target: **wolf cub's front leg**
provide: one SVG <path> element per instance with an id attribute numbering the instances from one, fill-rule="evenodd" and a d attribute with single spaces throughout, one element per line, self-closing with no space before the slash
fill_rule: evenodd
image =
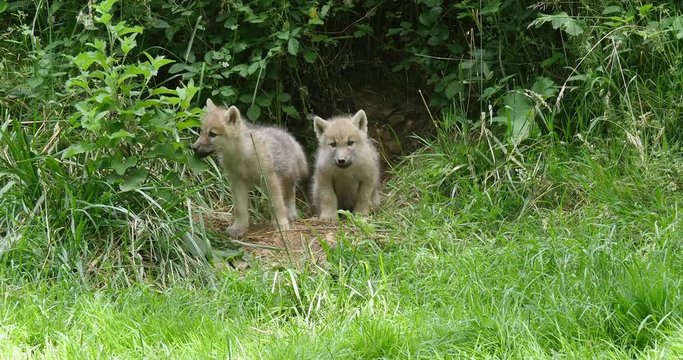
<path id="1" fill-rule="evenodd" d="M 372 205 L 373 192 L 375 191 L 376 184 L 371 181 L 364 181 L 360 183 L 358 195 L 356 202 L 354 206 L 354 212 L 361 214 L 366 214 L 370 212 Z"/>
<path id="2" fill-rule="evenodd" d="M 231 186 L 233 201 L 233 208 L 235 220 L 233 224 L 227 230 L 229 237 L 241 237 L 248 229 L 249 225 L 248 198 L 249 188 L 246 182 L 240 179 L 231 179 Z"/>
<path id="3" fill-rule="evenodd" d="M 324 177 L 318 179 L 317 189 L 319 196 L 319 201 L 320 213 L 319 217 L 321 221 L 338 222 L 337 210 L 338 200 L 331 179 Z"/>

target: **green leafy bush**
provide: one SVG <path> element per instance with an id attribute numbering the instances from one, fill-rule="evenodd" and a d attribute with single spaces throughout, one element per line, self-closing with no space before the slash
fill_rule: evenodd
<path id="1" fill-rule="evenodd" d="M 118 186 L 122 192 L 140 189 L 148 176 L 162 177 L 169 181 L 180 181 L 175 171 L 164 171 L 169 163 L 188 163 L 187 144 L 181 141 L 179 132 L 197 124 L 198 109 L 191 110 L 191 101 L 199 89 L 190 81 L 187 86 L 171 89 L 162 86 L 151 89 L 150 84 L 161 68 L 174 62 L 161 56 L 154 57 L 145 53 L 146 60 L 133 63 L 127 62 L 126 58 L 137 45 L 136 38 L 142 31 L 140 26 L 129 27 L 124 21 L 113 24 L 109 11 L 115 1 L 110 0 L 94 7 L 98 14 L 94 21 L 106 27 L 110 42 L 97 38 L 86 44 L 92 51 L 81 53 L 71 59 L 73 63 L 79 70 L 80 74 L 68 80 L 65 86 L 78 98 L 82 98 L 74 106 L 77 111 L 69 118 L 72 125 L 85 129 L 84 140 L 71 145 L 63 153 L 63 158 L 69 158 L 83 153 L 89 175 L 100 172 L 109 184 Z"/>
<path id="2" fill-rule="evenodd" d="M 227 2 L 204 0 L 180 6 L 170 1 L 155 1 L 161 12 L 146 20 L 157 28 L 157 34 L 162 28 L 172 50 L 181 60 L 168 69 L 170 75 L 175 75 L 186 81 L 192 79 L 207 91 L 200 95 L 246 109 L 246 114 L 253 120 L 259 120 L 264 112 L 268 112 L 268 118 L 281 120 L 287 117 L 302 120 L 303 114 L 293 105 L 298 95 L 296 80 L 302 76 L 298 67 L 316 62 L 318 57 L 317 49 L 331 41 L 328 37 L 317 31 L 330 14 L 330 4 L 320 6 L 318 1 L 307 1 L 295 3 L 274 1 L 245 2 L 241 1 Z M 154 16 L 165 17 L 164 21 Z"/>
<path id="3" fill-rule="evenodd" d="M 8 235 L 15 240 L 3 259 L 15 262 L 18 249 L 31 256 L 18 257 L 27 260 L 20 265 L 35 270 L 42 258 L 53 258 L 43 263 L 48 274 L 59 273 L 60 269 L 84 273 L 105 266 L 123 266 L 138 276 L 144 276 L 148 270 L 155 274 L 168 271 L 186 273 L 194 255 L 206 255 L 205 238 L 200 228 L 195 232 L 187 205 L 197 190 L 188 184 L 189 165 L 193 165 L 188 149 L 187 128 L 198 124 L 199 109 L 191 107 L 191 101 L 199 90 L 192 82 L 174 89 L 153 85 L 153 79 L 163 67 L 173 62 L 163 57 L 145 54 L 136 62 L 129 60 L 142 28 L 113 21 L 111 10 L 116 1 L 108 0 L 93 6 L 95 13 L 93 26 L 104 27 L 106 36 L 100 37 L 98 32 L 80 38 L 89 50 L 68 58 L 75 74 L 67 80 L 64 98 L 73 101 L 73 112 L 67 121 L 52 123 L 52 134 L 47 142 L 41 129 L 26 128 L 16 121 L 7 121 L 2 132 L 2 143 L 6 153 L 3 157 L 3 177 L 7 182 L 3 189 Z"/>

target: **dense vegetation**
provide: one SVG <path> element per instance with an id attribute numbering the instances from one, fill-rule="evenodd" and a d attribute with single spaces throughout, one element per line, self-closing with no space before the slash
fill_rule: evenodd
<path id="1" fill-rule="evenodd" d="M 112 0 L 100 1 L 0 1 L 0 234 L 0 351 L 3 357 L 117 357 L 418 358 L 628 358 L 677 358 L 683 356 L 683 304 L 680 206 L 683 202 L 683 126 L 683 11 L 677 1 L 548 1 L 532 3 L 503 0 L 468 1 L 418 0 L 320 1 Z M 240 107 L 253 121 L 286 125 L 311 152 L 315 147 L 308 115 L 356 111 L 361 91 L 386 95 L 419 110 L 422 117 L 395 124 L 369 111 L 370 121 L 405 143 L 408 121 L 418 122 L 420 149 L 389 159 L 384 210 L 368 218 L 355 218 L 337 233 L 337 246 L 326 249 L 327 267 L 286 265 L 275 269 L 251 260 L 252 269 L 242 272 L 223 267 L 241 256 L 220 230 L 205 226 L 201 215 L 230 205 L 229 187 L 214 162 L 197 162 L 189 151 L 206 98 Z"/>

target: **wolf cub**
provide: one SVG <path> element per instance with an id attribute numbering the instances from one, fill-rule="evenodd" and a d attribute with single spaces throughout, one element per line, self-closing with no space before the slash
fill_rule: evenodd
<path id="1" fill-rule="evenodd" d="M 292 135 L 279 128 L 253 125 L 244 120 L 236 106 L 231 106 L 227 109 L 217 106 L 209 99 L 206 103 L 207 114 L 201 119 L 201 134 L 192 147 L 196 156 L 202 158 L 215 153 L 222 168 L 230 181 L 235 217 L 234 224 L 228 228 L 228 234 L 232 237 L 239 237 L 247 231 L 249 226 L 248 197 L 249 191 L 260 183 L 263 175 L 270 194 L 270 198 L 274 211 L 272 218 L 283 228 L 287 228 L 290 221 L 297 217 L 295 193 L 296 183 L 308 177 L 308 165 L 302 148 Z"/>
<path id="2" fill-rule="evenodd" d="M 367 120 L 366 113 L 361 109 L 353 116 L 339 116 L 326 120 L 316 116 L 314 120 L 314 130 L 319 141 L 312 187 L 313 206 L 319 211 L 320 220 L 337 222 L 337 209 L 349 210 L 359 213 L 366 213 L 378 207 L 380 202 L 379 185 L 379 166 L 378 153 L 369 140 L 367 134 Z"/>

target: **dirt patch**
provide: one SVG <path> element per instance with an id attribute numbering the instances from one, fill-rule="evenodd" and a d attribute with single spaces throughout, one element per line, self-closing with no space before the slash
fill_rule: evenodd
<path id="1" fill-rule="evenodd" d="M 336 226 L 313 219 L 303 219 L 290 224 L 289 230 L 279 231 L 269 224 L 263 224 L 253 225 L 244 238 L 234 241 L 242 246 L 243 250 L 264 265 L 271 267 L 278 267 L 283 266 L 288 267 L 293 265 L 300 268 L 308 264 L 324 268 L 326 267 L 326 256 L 325 249 L 336 246 L 336 234 L 338 230 Z"/>
<path id="2" fill-rule="evenodd" d="M 209 230 L 221 234 L 225 240 L 212 245 L 215 249 L 240 248 L 243 252 L 243 256 L 219 262 L 218 266 L 229 266 L 241 270 L 254 266 L 254 262 L 258 262 L 267 267 L 292 267 L 301 268 L 305 266 L 312 266 L 325 269 L 327 265 L 326 260 L 326 250 L 337 245 L 336 237 L 339 230 L 338 226 L 312 218 L 298 220 L 290 224 L 289 230 L 279 231 L 269 223 L 259 224 L 251 224 L 248 232 L 241 239 L 230 239 L 225 231 L 232 222 L 232 218 L 228 212 L 213 211 L 203 216 L 204 225 Z M 354 231 L 351 225 L 348 231 Z"/>

